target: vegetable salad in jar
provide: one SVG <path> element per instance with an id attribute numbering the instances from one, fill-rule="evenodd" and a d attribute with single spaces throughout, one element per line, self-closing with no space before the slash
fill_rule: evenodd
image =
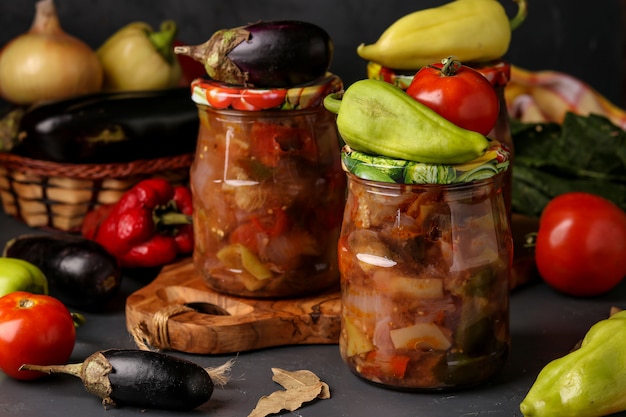
<path id="1" fill-rule="evenodd" d="M 338 251 L 342 290 L 342 331 L 340 337 L 340 350 L 342 357 L 352 371 L 362 378 L 391 388 L 415 390 L 455 388 L 477 384 L 494 375 L 504 364 L 510 346 L 508 293 L 512 256 L 512 238 L 502 193 L 502 181 L 506 150 L 497 148 L 491 161 L 445 167 L 446 176 L 422 176 L 422 182 L 400 183 L 365 179 L 354 173 L 370 173 L 374 170 L 397 173 L 402 170 L 401 178 L 410 178 L 406 167 L 392 161 L 386 166 L 381 165 L 382 158 L 377 158 L 375 164 L 366 164 L 363 158 L 355 159 L 349 149 L 344 149 L 343 158 L 348 177 L 348 194 Z M 434 172 L 428 163 L 419 168 L 412 167 L 411 171 Z M 465 176 L 471 168 L 478 176 Z M 494 169 L 478 169 L 490 164 Z M 450 183 L 452 177 L 459 181 Z"/>
<path id="2" fill-rule="evenodd" d="M 342 84 L 338 77 L 329 75 L 316 84 L 301 88 L 261 90 L 237 88 L 206 80 L 197 80 L 193 86 L 194 98 L 199 107 L 200 126 L 196 157 L 191 169 L 190 178 L 193 195 L 195 240 L 194 263 L 211 288 L 227 294 L 255 298 L 300 296 L 318 292 L 338 284 L 339 280 L 336 249 L 345 198 L 345 175 L 341 169 L 339 145 L 334 116 L 320 105 L 325 94 L 342 89 Z"/>

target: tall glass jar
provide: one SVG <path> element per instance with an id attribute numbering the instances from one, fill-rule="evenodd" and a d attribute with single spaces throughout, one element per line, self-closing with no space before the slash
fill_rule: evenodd
<path id="1" fill-rule="evenodd" d="M 499 156 L 494 159 L 501 169 L 486 169 L 474 178 L 466 177 L 462 167 L 428 166 L 418 168 L 424 175 L 415 176 L 409 173 L 410 166 L 403 165 L 401 178 L 418 179 L 412 184 L 375 180 L 370 178 L 394 178 L 400 164 L 385 166 L 378 160 L 363 160 L 344 149 L 343 157 L 348 179 L 348 191 L 342 229 L 338 247 L 342 294 L 342 327 L 339 344 L 341 356 L 353 373 L 367 380 L 391 388 L 409 390 L 431 390 L 467 387 L 486 381 L 501 369 L 506 360 L 510 346 L 509 325 L 509 283 L 512 259 L 512 236 L 503 197 L 502 182 L 506 168 Z M 375 175 L 372 170 L 382 171 L 385 176 Z"/>
<path id="2" fill-rule="evenodd" d="M 200 124 L 196 155 L 190 171 L 190 178 L 194 207 L 193 219 L 195 236 L 194 264 L 209 286 L 216 291 L 241 297 L 276 298 L 302 296 L 322 291 L 339 283 L 336 249 L 345 198 L 345 175 L 341 169 L 339 144 L 334 115 L 323 108 L 322 101 L 326 95 L 342 89 L 341 79 L 330 74 L 317 84 L 299 88 L 264 90 L 244 89 L 226 86 L 213 81 L 197 80 L 192 84 L 193 98 L 199 108 Z"/>

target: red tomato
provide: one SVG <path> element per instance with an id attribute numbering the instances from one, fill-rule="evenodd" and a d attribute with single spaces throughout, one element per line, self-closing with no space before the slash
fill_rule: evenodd
<path id="1" fill-rule="evenodd" d="M 32 380 L 46 375 L 35 371 L 18 371 L 19 367 L 24 364 L 35 364 L 40 365 L 63 364 L 67 362 L 73 350 L 76 336 L 73 318 L 65 305 L 55 298 L 49 296 L 32 294 L 27 292 L 12 292 L 0 298 L 0 370 L 14 378 L 24 380 Z"/>
<path id="2" fill-rule="evenodd" d="M 258 252 L 259 243 L 259 230 L 257 226 L 252 222 L 248 222 L 240 225 L 230 233 L 229 238 L 229 243 L 234 244 L 238 243 L 243 245 L 252 251 L 256 253 Z"/>
<path id="3" fill-rule="evenodd" d="M 617 285 L 626 275 L 626 213 L 613 203 L 601 197 L 581 192 L 570 192 L 556 197 L 547 204 L 541 216 L 535 247 L 535 257 L 538 270 L 543 279 L 555 289 L 569 295 L 578 296 L 593 296 L 605 293 Z"/>
<path id="4" fill-rule="evenodd" d="M 487 135 L 495 126 L 499 112 L 499 101 L 493 86 L 483 75 L 469 67 L 462 65 L 457 61 L 453 61 L 459 66 L 439 64 L 424 67 L 417 72 L 407 90 L 407 94 L 430 108 L 449 121 L 463 128 Z"/>

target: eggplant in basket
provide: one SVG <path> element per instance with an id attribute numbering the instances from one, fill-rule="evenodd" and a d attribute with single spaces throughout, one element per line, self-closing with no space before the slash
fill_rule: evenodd
<path id="1" fill-rule="evenodd" d="M 13 153 L 29 158 L 64 163 L 115 163 L 172 156 L 194 152 L 199 128 L 198 110 L 191 98 L 191 92 L 187 86 L 165 90 L 126 92 L 100 93 L 40 104 L 27 110 L 20 120 L 19 133 L 20 143 L 13 149 Z"/>

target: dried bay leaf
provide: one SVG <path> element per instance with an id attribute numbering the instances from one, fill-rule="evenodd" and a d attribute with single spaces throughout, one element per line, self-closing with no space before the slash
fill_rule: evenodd
<path id="1" fill-rule="evenodd" d="M 296 388 L 305 385 L 315 385 L 321 382 L 322 386 L 322 391 L 317 397 L 321 399 L 326 399 L 330 398 L 330 390 L 327 384 L 321 381 L 317 375 L 308 370 L 288 371 L 278 368 L 271 368 L 274 375 L 272 379 L 286 389 Z"/>
<path id="2" fill-rule="evenodd" d="M 292 371 L 286 371 L 279 368 L 272 368 L 273 376 L 273 380 L 285 388 L 285 390 L 276 391 L 269 395 L 260 398 L 255 408 L 247 417 L 265 417 L 269 415 L 278 413 L 284 410 L 290 411 L 294 411 L 301 407 L 304 403 L 309 402 L 317 398 L 324 399 L 330 398 L 330 390 L 327 384 L 323 382 L 313 373 L 307 370 Z"/>

